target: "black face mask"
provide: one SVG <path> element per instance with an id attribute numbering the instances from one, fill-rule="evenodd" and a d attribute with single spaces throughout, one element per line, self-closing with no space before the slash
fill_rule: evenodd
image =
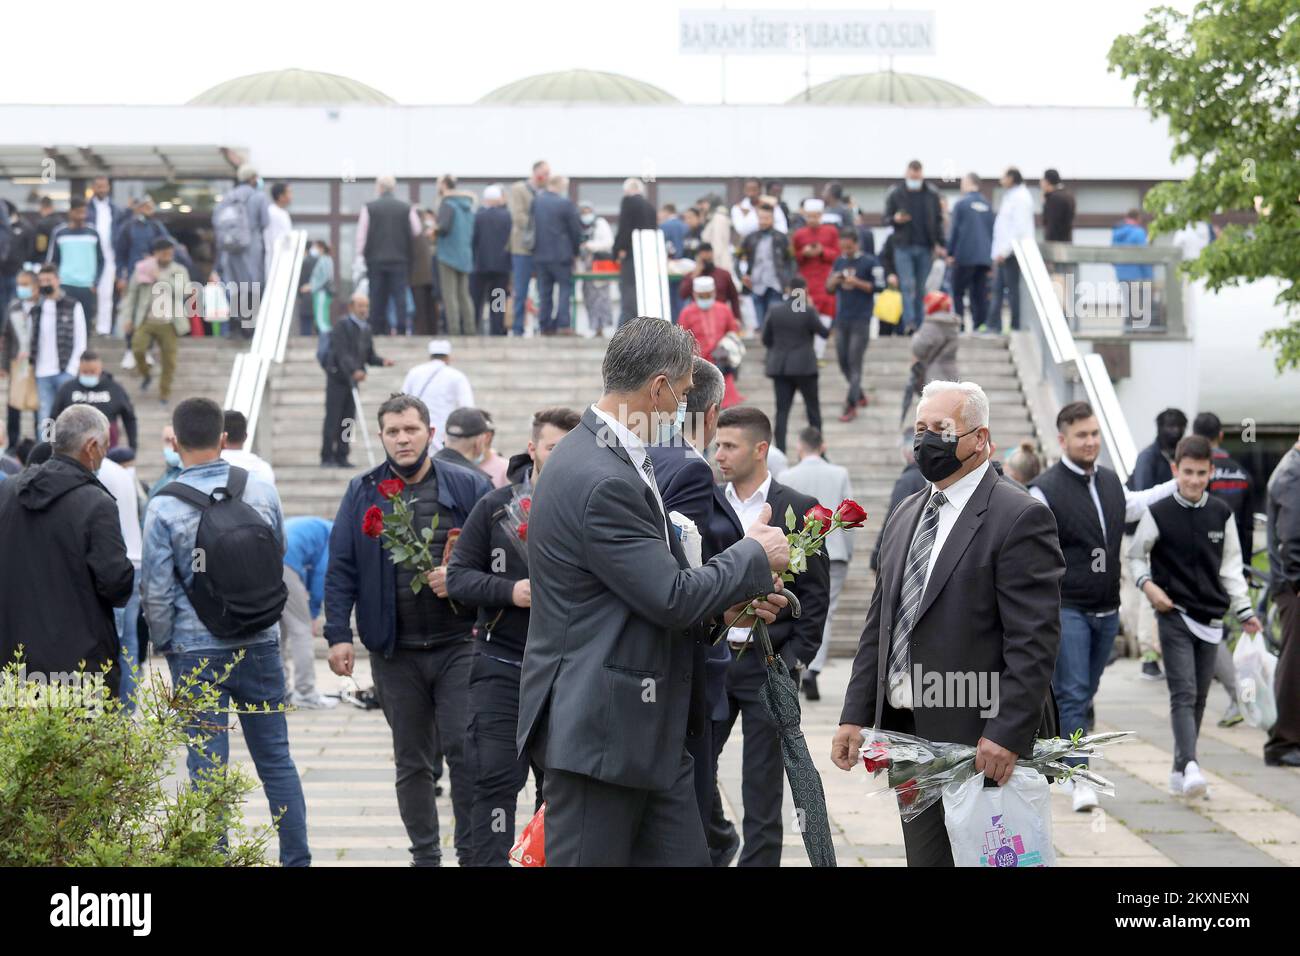
<path id="1" fill-rule="evenodd" d="M 55 295 L 54 287 L 50 285 L 40 285 L 40 294 L 44 296 L 51 296 Z"/>
<path id="2" fill-rule="evenodd" d="M 924 478 L 932 482 L 942 481 L 960 469 L 963 463 L 975 454 L 974 452 L 964 458 L 958 458 L 956 452 L 957 440 L 945 441 L 942 434 L 927 430 L 914 436 L 914 454 L 918 467 Z M 959 439 L 972 433 L 974 429 L 955 437 Z"/>
<path id="3" fill-rule="evenodd" d="M 706 260 L 702 266 L 702 273 L 707 275 L 713 273 L 715 266 L 712 260 Z"/>
<path id="4" fill-rule="evenodd" d="M 429 448 L 427 444 L 416 460 L 410 466 L 403 466 L 397 463 L 390 454 L 386 456 L 387 463 L 392 471 L 404 480 L 409 480 L 415 477 L 423 466 L 428 457 Z"/>

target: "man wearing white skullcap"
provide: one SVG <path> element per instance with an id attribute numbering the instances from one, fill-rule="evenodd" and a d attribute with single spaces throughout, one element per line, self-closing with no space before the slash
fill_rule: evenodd
<path id="1" fill-rule="evenodd" d="M 457 408 L 474 406 L 473 390 L 465 374 L 450 365 L 451 343 L 446 339 L 433 339 L 428 347 L 431 360 L 411 368 L 403 383 L 402 392 L 420 398 L 429 409 L 430 423 L 434 429 L 430 445 L 431 451 L 443 448 L 444 430 L 448 415 Z"/>
<path id="2" fill-rule="evenodd" d="M 826 290 L 827 281 L 834 263 L 839 255 L 839 234 L 837 228 L 821 221 L 825 203 L 820 198 L 807 198 L 801 206 L 807 223 L 793 234 L 792 240 L 798 272 L 807 282 L 806 294 L 826 327 L 833 321 L 836 305 L 835 296 Z M 826 339 L 817 336 L 813 343 L 819 360 L 825 352 Z"/>

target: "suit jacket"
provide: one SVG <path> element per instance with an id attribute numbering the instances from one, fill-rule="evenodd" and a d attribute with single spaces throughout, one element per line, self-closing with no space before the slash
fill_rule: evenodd
<path id="1" fill-rule="evenodd" d="M 528 543 L 532 602 L 527 645 L 522 667 L 517 745 L 521 754 L 529 748 L 542 765 L 630 788 L 665 790 L 675 781 L 685 745 L 695 651 L 693 628 L 735 604 L 768 593 L 772 582 L 765 554 L 755 540 L 744 541 L 691 570 L 655 499 L 614 434 L 589 408 L 578 427 L 561 441 L 547 461 L 545 480 L 538 482 L 530 512 Z"/>
<path id="2" fill-rule="evenodd" d="M 762 341 L 767 350 L 765 371 L 768 377 L 787 376 L 814 376 L 818 374 L 817 360 L 813 345 L 815 336 L 827 337 L 829 332 L 813 309 L 795 309 L 793 298 L 772 307 L 768 313 L 762 329 Z"/>
<path id="3" fill-rule="evenodd" d="M 795 661 L 807 664 L 815 657 L 821 644 L 829 601 L 829 561 L 824 548 L 821 552 L 809 558 L 807 570 L 796 576 L 794 583 L 785 585 L 797 596 L 801 605 L 801 617 L 794 618 L 789 608 L 785 609 L 768 628 L 773 647 L 792 669 Z M 709 533 L 705 535 L 705 550 L 727 548 L 743 536 L 744 530 L 726 497 L 724 485 L 714 485 L 714 514 Z M 817 500 L 784 485 L 773 478 L 769 487 L 767 501 L 772 510 L 771 525 L 785 530 L 785 514 L 787 507 L 793 508 L 797 528 L 803 528 L 803 516 L 807 510 L 818 504 Z"/>
<path id="4" fill-rule="evenodd" d="M 549 264 L 572 264 L 581 242 L 582 228 L 577 207 L 566 197 L 547 190 L 539 193 L 533 207 L 535 238 L 533 253 L 535 262 Z"/>
<path id="5" fill-rule="evenodd" d="M 820 456 L 809 456 L 782 472 L 781 479 L 784 485 L 811 496 L 824 506 L 833 511 L 843 501 L 853 496 L 848 470 L 844 467 L 828 462 Z M 849 561 L 852 557 L 855 536 L 853 531 L 837 530 L 827 537 L 825 544 L 826 554 L 831 561 Z"/>
<path id="6" fill-rule="evenodd" d="M 713 515 L 715 479 L 712 467 L 694 448 L 684 443 L 650 446 L 649 452 L 655 471 L 656 481 L 666 509 L 670 512 L 677 511 L 694 522 L 702 537 L 702 558 L 706 562 L 714 556 L 713 540 L 707 533 Z M 715 720 L 715 708 L 719 707 L 725 695 L 726 669 L 733 656 L 725 641 L 714 644 L 712 631 L 700 628 L 696 637 L 695 674 L 691 707 L 692 722 L 700 713 Z"/>
<path id="7" fill-rule="evenodd" d="M 619 252 L 626 252 L 631 257 L 631 244 L 633 231 L 639 229 L 658 229 L 657 214 L 653 205 L 641 195 L 625 195 L 621 200 L 617 230 L 613 247 L 613 253 L 616 258 Z"/>
<path id="8" fill-rule="evenodd" d="M 1003 479 L 989 466 L 945 540 L 924 593 L 911 638 L 911 664 L 927 674 L 973 674 L 994 686 L 986 675 L 997 674 L 994 715 L 981 718 L 978 702 L 964 708 L 915 706 L 915 734 L 930 740 L 974 745 L 983 736 L 1020 755 L 1030 753 L 1035 736 L 1056 733 L 1051 681 L 1060 639 L 1060 582 L 1065 569 L 1052 510 Z M 892 708 L 886 712 L 886 664 L 907 552 L 929 494 L 928 486 L 905 499 L 888 520 L 883 534 L 880 569 L 846 695 L 840 723 L 889 728 Z"/>
<path id="9" fill-rule="evenodd" d="M 358 325 L 348 315 L 334 323 L 331 333 L 326 372 L 333 377 L 350 381 L 354 372 L 363 369 L 366 365 L 381 366 L 384 360 L 374 352 L 372 331 L 367 324 Z"/>

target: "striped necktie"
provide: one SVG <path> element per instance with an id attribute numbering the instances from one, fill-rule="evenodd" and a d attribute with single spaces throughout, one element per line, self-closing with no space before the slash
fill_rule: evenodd
<path id="1" fill-rule="evenodd" d="M 910 667 L 910 635 L 915 624 L 923 597 L 930 556 L 937 533 L 939 511 L 947 500 L 943 492 L 937 492 L 929 500 L 910 547 L 904 573 L 901 595 L 892 635 L 888 665 L 888 686 L 892 688 L 901 680 L 906 680 Z"/>

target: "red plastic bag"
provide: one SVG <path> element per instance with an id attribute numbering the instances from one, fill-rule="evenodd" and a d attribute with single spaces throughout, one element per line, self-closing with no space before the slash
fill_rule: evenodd
<path id="1" fill-rule="evenodd" d="M 544 819 L 546 804 L 544 803 L 525 827 L 520 837 L 510 851 L 509 856 L 511 860 L 523 867 L 545 867 L 544 832 Z"/>

